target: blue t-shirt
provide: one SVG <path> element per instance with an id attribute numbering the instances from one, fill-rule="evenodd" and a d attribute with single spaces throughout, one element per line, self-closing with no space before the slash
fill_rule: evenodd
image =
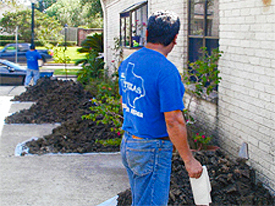
<path id="1" fill-rule="evenodd" d="M 41 55 L 36 51 L 38 50 L 33 50 L 35 51 L 27 51 L 26 53 L 27 63 L 27 67 L 30 69 L 35 70 L 39 70 L 38 61 L 38 59 L 42 59 Z"/>
<path id="2" fill-rule="evenodd" d="M 164 114 L 166 112 L 184 109 L 183 98 L 185 89 L 181 81 L 181 77 L 176 67 L 162 54 L 156 51 L 144 47 L 131 55 L 121 63 L 119 70 L 119 83 L 120 89 L 119 91 L 123 101 L 122 103 L 124 119 L 122 129 L 129 132 L 134 135 L 144 138 L 159 138 L 168 136 Z"/>

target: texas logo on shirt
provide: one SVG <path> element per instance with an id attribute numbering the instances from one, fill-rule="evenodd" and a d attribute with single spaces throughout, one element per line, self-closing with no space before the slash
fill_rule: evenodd
<path id="1" fill-rule="evenodd" d="M 144 81 L 142 78 L 134 73 L 134 68 L 135 66 L 132 62 L 128 63 L 125 73 L 121 73 L 121 82 L 122 90 L 126 95 L 125 94 L 126 97 L 127 105 L 131 107 L 132 108 L 136 108 L 136 102 L 140 99 L 145 96 Z"/>

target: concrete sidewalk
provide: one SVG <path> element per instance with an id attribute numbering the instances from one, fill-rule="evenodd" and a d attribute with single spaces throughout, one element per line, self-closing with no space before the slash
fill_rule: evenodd
<path id="1" fill-rule="evenodd" d="M 25 87 L 6 87 L 0 86 L 0 105 L 1 109 L 0 116 L 0 127 L 1 131 L 0 142 L 0 206 L 24 206 L 28 205 L 35 206 L 95 206 L 115 196 L 129 187 L 126 171 L 121 163 L 120 154 L 105 154 L 45 155 L 40 156 L 36 155 L 21 157 L 16 157 L 14 153 L 16 145 L 33 137 L 42 137 L 47 134 L 51 134 L 52 129 L 59 125 L 53 124 L 44 124 L 40 125 L 30 124 L 14 124 L 10 125 L 4 124 L 4 119 L 10 112 L 14 112 L 30 106 L 30 103 L 11 103 L 10 100 L 14 95 L 19 94 L 25 91 Z"/>

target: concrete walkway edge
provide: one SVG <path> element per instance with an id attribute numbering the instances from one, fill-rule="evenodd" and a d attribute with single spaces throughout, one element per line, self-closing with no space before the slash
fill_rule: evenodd
<path id="1" fill-rule="evenodd" d="M 4 124 L 4 119 L 12 112 L 18 111 L 24 107 L 29 107 L 30 104 L 13 103 L 9 101 L 12 97 L 25 91 L 25 87 L 10 87 L 0 86 L 0 104 L 1 108 L 0 117 L 0 194 L 0 206 L 24 206 L 28 205 L 35 206 L 95 206 L 99 205 L 104 206 L 112 206 L 116 205 L 116 195 L 129 187 L 127 174 L 121 162 L 121 158 L 119 153 L 105 154 L 98 153 L 78 155 L 44 155 L 14 156 L 16 145 L 29 139 L 35 137 L 39 138 L 51 133 L 53 128 L 59 126 L 55 124 L 32 125 L 26 124 Z"/>

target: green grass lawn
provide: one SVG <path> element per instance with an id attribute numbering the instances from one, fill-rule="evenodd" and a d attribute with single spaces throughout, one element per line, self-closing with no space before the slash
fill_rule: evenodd
<path id="1" fill-rule="evenodd" d="M 85 58 L 86 53 L 79 53 L 78 54 L 77 49 L 81 47 L 67 47 L 66 54 L 67 55 L 69 56 L 71 60 L 75 61 L 76 60 Z"/>
<path id="2" fill-rule="evenodd" d="M 85 58 L 86 53 L 78 53 L 77 50 L 78 48 L 82 48 L 80 47 L 74 46 L 76 47 L 67 47 L 67 50 L 65 52 L 66 52 L 66 56 L 67 56 L 72 60 L 68 63 L 75 63 L 76 60 Z M 38 49 L 47 49 L 44 47 L 35 47 Z M 60 47 L 62 52 L 63 51 L 64 51 L 64 48 L 66 47 Z M 54 62 L 53 60 L 52 62 Z"/>
<path id="3" fill-rule="evenodd" d="M 54 71 L 54 75 L 66 75 L 66 70 L 64 69 L 55 69 Z M 76 75 L 79 70 L 80 69 L 67 69 L 67 75 Z"/>

